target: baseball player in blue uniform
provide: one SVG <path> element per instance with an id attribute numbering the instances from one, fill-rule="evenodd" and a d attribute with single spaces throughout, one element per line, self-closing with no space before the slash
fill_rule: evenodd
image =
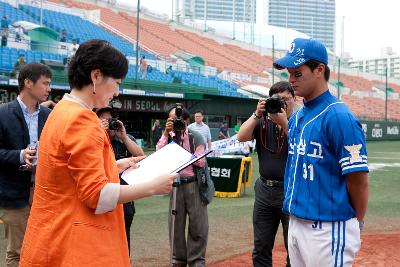
<path id="1" fill-rule="evenodd" d="M 329 78 L 328 57 L 326 47 L 320 42 L 313 39 L 304 39 L 298 38 L 293 41 L 286 56 L 274 62 L 274 67 L 280 69 L 286 68 L 289 73 L 289 81 L 294 89 L 296 96 L 304 97 L 304 106 L 291 116 L 288 122 L 283 112 L 278 114 L 273 119 L 288 131 L 288 156 L 285 173 L 285 194 L 283 206 L 284 212 L 290 213 L 290 218 L 288 238 L 289 254 L 292 266 L 351 266 L 357 252 L 360 248 L 360 229 L 366 212 L 368 199 L 368 170 L 366 144 L 361 125 L 345 104 L 330 94 L 327 84 Z"/>

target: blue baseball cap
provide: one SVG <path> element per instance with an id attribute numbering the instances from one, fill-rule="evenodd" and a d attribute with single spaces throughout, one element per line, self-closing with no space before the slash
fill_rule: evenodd
<path id="1" fill-rule="evenodd" d="M 278 69 L 293 68 L 297 68 L 304 64 L 310 60 L 314 60 L 325 64 L 326 66 L 328 63 L 328 56 L 327 51 L 323 43 L 315 39 L 296 38 L 293 41 L 288 52 L 284 57 L 279 59 L 274 62 L 274 67 Z"/>

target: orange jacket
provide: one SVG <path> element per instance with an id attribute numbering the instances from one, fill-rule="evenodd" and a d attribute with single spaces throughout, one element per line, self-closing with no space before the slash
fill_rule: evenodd
<path id="1" fill-rule="evenodd" d="M 122 205 L 118 205 L 113 211 L 98 215 L 94 214 L 99 198 L 101 189 L 108 183 L 119 183 L 119 176 L 113 152 L 107 133 L 101 128 L 99 120 L 94 112 L 74 102 L 66 100 L 61 100 L 52 111 L 42 132 L 39 147 L 39 156 L 36 175 L 34 199 L 23 244 L 20 262 L 21 267 L 28 267 L 45 266 L 52 267 L 63 266 L 85 267 L 83 266 L 97 267 L 114 266 L 119 267 L 130 266 L 124 223 Z"/>

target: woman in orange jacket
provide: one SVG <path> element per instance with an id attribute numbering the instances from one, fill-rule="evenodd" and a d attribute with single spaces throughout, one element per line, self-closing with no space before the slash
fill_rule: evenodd
<path id="1" fill-rule="evenodd" d="M 135 166 L 135 158 L 122 159 L 116 162 L 108 135 L 100 125 L 100 121 L 92 109 L 107 106 L 112 98 L 118 95 L 120 85 L 128 70 L 128 63 L 124 55 L 105 41 L 97 40 L 90 40 L 80 46 L 69 65 L 68 77 L 72 92 L 64 96 L 51 113 L 41 134 L 33 203 L 23 244 L 20 262 L 21 267 L 43 266 L 54 267 L 60 266 L 95 267 L 129 267 L 130 263 L 124 225 L 122 203 L 134 200 L 155 194 L 165 194 L 171 190 L 173 181 L 177 175 L 165 174 L 150 182 L 132 186 L 119 184 L 119 173 L 131 166 Z"/>

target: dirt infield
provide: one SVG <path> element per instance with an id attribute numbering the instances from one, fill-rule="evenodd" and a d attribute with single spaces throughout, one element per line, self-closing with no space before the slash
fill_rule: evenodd
<path id="1" fill-rule="evenodd" d="M 362 235 L 362 246 L 360 251 L 357 255 L 354 266 L 362 267 L 367 266 L 379 267 L 383 266 L 388 267 L 400 266 L 400 255 L 396 252 L 400 243 L 400 233 L 382 233 L 380 234 L 366 234 Z M 208 265 L 210 267 L 239 267 L 252 266 L 251 253 L 246 253 L 227 260 Z M 274 248 L 273 259 L 274 266 L 280 267 L 285 266 L 285 259 L 286 253 L 284 248 L 282 245 Z"/>

